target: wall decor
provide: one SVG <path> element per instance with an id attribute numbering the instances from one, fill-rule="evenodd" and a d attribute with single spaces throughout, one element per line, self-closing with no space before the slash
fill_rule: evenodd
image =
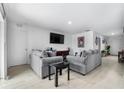
<path id="1" fill-rule="evenodd" d="M 78 37 L 78 47 L 84 47 L 84 36 L 80 36 L 82 37 Z"/>

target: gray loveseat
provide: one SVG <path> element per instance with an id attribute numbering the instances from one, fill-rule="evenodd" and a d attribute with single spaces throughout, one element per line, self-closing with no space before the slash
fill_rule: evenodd
<path id="1" fill-rule="evenodd" d="M 42 52 L 38 51 L 33 51 L 31 54 L 31 67 L 34 72 L 43 79 L 44 78 L 48 76 L 48 64 L 59 62 L 63 61 L 63 57 L 62 56 L 58 56 L 46 57 L 48 56 L 44 57 L 46 56 L 43 57 Z M 52 67 L 51 70 L 51 74 L 55 72 L 54 71 Z"/>
<path id="2" fill-rule="evenodd" d="M 101 59 L 101 55 L 99 51 L 97 50 L 91 50 L 93 51 L 90 50 L 88 51 L 82 51 L 82 55 L 80 56 L 70 56 L 72 55 L 67 56 L 67 61 L 70 62 L 70 69 L 80 73 L 84 75 L 91 71 L 98 66 L 101 65 L 101 61 L 102 63 Z"/>

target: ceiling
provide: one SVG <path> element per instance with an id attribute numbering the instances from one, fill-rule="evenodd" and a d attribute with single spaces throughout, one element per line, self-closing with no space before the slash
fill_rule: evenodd
<path id="1" fill-rule="evenodd" d="M 115 4 L 107 3 L 109 4 L 105 3 L 96 3 L 98 4 L 92 3 L 87 3 L 89 4 L 83 3 L 62 3 L 60 4 L 54 3 L 49 4 L 51 3 L 44 4 L 46 3 L 36 4 L 38 3 L 33 4 L 29 3 L 30 4 L 26 4 L 20 3 L 22 4 L 10 3 L 5 3 L 4 6 L 7 16 L 7 20 L 16 22 L 22 24 L 26 24 L 33 25 L 48 29 L 54 30 L 67 32 L 71 33 L 75 33 L 84 31 L 89 30 L 95 31 L 104 35 L 112 35 L 112 33 L 118 34 L 122 34 L 122 30 L 124 23 L 124 16 L 123 18 L 124 12 L 124 4 L 114 3 Z M 68 21 L 71 21 L 72 24 L 68 24 Z"/>

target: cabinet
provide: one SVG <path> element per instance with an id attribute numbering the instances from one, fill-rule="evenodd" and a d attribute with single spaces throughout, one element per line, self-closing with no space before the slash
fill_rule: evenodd
<path id="1" fill-rule="evenodd" d="M 67 57 L 65 56 L 69 55 L 69 50 L 63 50 L 61 51 L 57 51 L 56 55 L 59 56 Z"/>

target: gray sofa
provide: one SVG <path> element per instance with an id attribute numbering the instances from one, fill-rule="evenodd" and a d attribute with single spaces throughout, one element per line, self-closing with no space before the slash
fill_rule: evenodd
<path id="1" fill-rule="evenodd" d="M 44 78 L 48 76 L 48 64 L 59 62 L 63 61 L 63 57 L 61 56 L 57 56 L 47 57 L 43 57 L 42 53 L 41 55 L 42 52 L 37 51 L 33 51 L 31 54 L 31 64 L 30 64 L 33 71 L 39 76 L 43 79 Z M 51 68 L 51 74 L 54 73 L 53 68 Z"/>
<path id="2" fill-rule="evenodd" d="M 97 50 L 91 50 L 87 51 L 82 51 L 82 56 L 70 56 L 72 55 L 67 56 L 67 61 L 70 62 L 70 69 L 80 73 L 84 75 L 91 71 L 98 66 L 101 65 L 101 61 L 102 63 L 101 59 L 101 55 L 99 51 Z"/>

